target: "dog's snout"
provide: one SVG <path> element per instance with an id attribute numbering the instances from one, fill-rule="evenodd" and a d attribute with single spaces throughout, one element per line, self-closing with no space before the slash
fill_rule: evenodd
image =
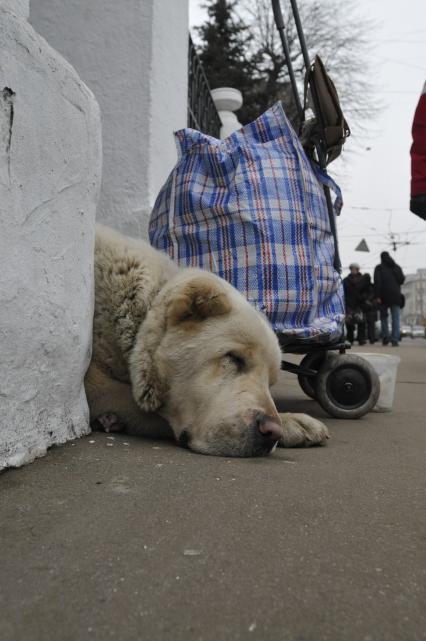
<path id="1" fill-rule="evenodd" d="M 265 415 L 257 415 L 255 421 L 254 445 L 255 453 L 269 453 L 277 442 L 283 435 L 282 425 L 270 417 Z"/>

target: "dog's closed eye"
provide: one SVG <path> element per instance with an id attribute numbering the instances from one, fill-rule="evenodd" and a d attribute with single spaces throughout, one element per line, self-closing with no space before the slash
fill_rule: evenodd
<path id="1" fill-rule="evenodd" d="M 232 362 L 232 364 L 236 367 L 239 372 L 243 371 L 246 367 L 246 363 L 245 359 L 241 356 L 233 352 L 228 352 L 225 356 L 228 360 Z"/>

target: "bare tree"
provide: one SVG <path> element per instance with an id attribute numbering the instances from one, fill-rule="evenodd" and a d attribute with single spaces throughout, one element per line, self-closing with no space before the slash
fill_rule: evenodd
<path id="1" fill-rule="evenodd" d="M 336 85 L 344 112 L 354 132 L 362 133 L 365 124 L 370 122 L 380 109 L 370 77 L 374 44 L 375 23 L 360 14 L 356 0 L 299 0 L 299 10 L 311 59 L 319 54 Z M 247 54 L 254 70 L 252 90 L 246 98 L 246 112 L 240 114 L 244 122 L 252 119 L 277 99 L 282 99 L 292 120 L 296 120 L 295 106 L 292 101 L 286 65 L 278 33 L 275 26 L 270 0 L 240 0 L 237 11 L 244 23 L 248 24 L 251 37 L 249 41 Z M 282 0 L 282 8 L 291 58 L 302 95 L 305 69 L 295 26 L 288 2 Z"/>

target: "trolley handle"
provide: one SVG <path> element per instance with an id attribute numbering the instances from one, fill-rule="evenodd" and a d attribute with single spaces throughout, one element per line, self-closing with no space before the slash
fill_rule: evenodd
<path id="1" fill-rule="evenodd" d="M 272 0 L 272 5 L 276 26 L 279 33 L 287 65 L 290 81 L 295 102 L 299 117 L 302 120 L 304 111 L 300 98 L 295 77 L 293 66 L 291 61 L 289 48 L 285 31 L 285 25 L 280 4 L 280 0 Z"/>

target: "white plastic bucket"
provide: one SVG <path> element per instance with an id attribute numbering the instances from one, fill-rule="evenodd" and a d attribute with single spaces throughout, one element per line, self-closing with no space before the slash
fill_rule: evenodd
<path id="1" fill-rule="evenodd" d="M 379 412 L 386 412 L 392 410 L 397 373 L 398 365 L 401 360 L 399 356 L 386 354 L 357 352 L 357 355 L 363 358 L 369 362 L 378 374 L 380 382 L 380 394 L 377 402 L 372 411 Z"/>

